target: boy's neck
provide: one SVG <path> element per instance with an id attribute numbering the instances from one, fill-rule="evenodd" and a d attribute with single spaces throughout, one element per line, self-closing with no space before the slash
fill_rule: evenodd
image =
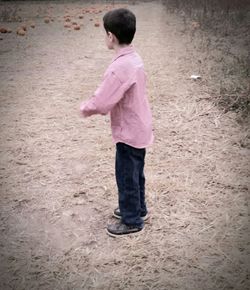
<path id="1" fill-rule="evenodd" d="M 123 48 L 125 48 L 131 46 L 131 44 L 125 44 L 119 45 L 121 44 L 115 44 L 113 48 L 116 54 L 117 53 L 118 53 L 119 50 Z"/>

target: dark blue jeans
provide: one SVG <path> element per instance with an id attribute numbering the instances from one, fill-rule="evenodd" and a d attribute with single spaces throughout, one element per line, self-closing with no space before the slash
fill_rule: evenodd
<path id="1" fill-rule="evenodd" d="M 118 189 L 119 199 L 119 206 L 122 218 L 122 222 L 128 225 L 143 226 L 143 220 L 141 219 L 141 215 L 145 215 L 147 213 L 147 209 L 145 201 L 145 184 L 144 167 L 144 163 L 146 151 L 145 149 L 139 149 L 135 148 L 123 143 L 116 143 L 116 180 Z"/>

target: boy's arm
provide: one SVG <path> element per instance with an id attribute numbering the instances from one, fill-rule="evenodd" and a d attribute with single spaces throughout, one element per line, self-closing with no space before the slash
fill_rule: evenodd
<path id="1" fill-rule="evenodd" d="M 127 85 L 122 83 L 119 79 L 114 72 L 108 72 L 105 76 L 103 81 L 94 94 L 88 101 L 82 103 L 80 109 L 81 113 L 85 118 L 94 114 L 100 114 L 105 115 L 117 104 L 124 94 L 127 89 Z"/>

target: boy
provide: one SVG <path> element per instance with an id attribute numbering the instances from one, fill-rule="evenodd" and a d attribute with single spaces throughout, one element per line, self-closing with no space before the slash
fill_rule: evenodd
<path id="1" fill-rule="evenodd" d="M 115 55 L 110 65 L 106 71 L 102 82 L 92 97 L 88 101 L 81 104 L 81 114 L 86 117 L 96 114 L 107 115 L 110 111 L 111 121 L 111 125 L 113 140 L 116 144 L 116 164 L 115 169 L 118 192 L 119 207 L 115 209 L 113 215 L 121 220 L 119 223 L 112 224 L 107 226 L 107 233 L 112 236 L 119 236 L 138 232 L 142 230 L 144 225 L 144 221 L 147 217 L 147 209 L 145 199 L 145 183 L 144 170 L 145 148 L 153 143 L 152 125 L 152 119 L 145 89 L 146 85 L 146 80 L 142 60 L 131 45 L 136 29 L 136 17 L 132 12 L 126 9 L 115 9 L 105 14 L 103 18 L 103 22 L 106 33 L 106 44 L 108 48 L 115 50 Z"/>

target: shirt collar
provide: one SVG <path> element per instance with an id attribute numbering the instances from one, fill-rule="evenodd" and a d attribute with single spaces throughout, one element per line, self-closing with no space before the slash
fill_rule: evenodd
<path id="1" fill-rule="evenodd" d="M 131 45 L 128 46 L 120 48 L 118 52 L 115 55 L 112 60 L 112 62 L 113 62 L 119 58 L 120 57 L 134 52 L 135 51 L 133 46 Z"/>

